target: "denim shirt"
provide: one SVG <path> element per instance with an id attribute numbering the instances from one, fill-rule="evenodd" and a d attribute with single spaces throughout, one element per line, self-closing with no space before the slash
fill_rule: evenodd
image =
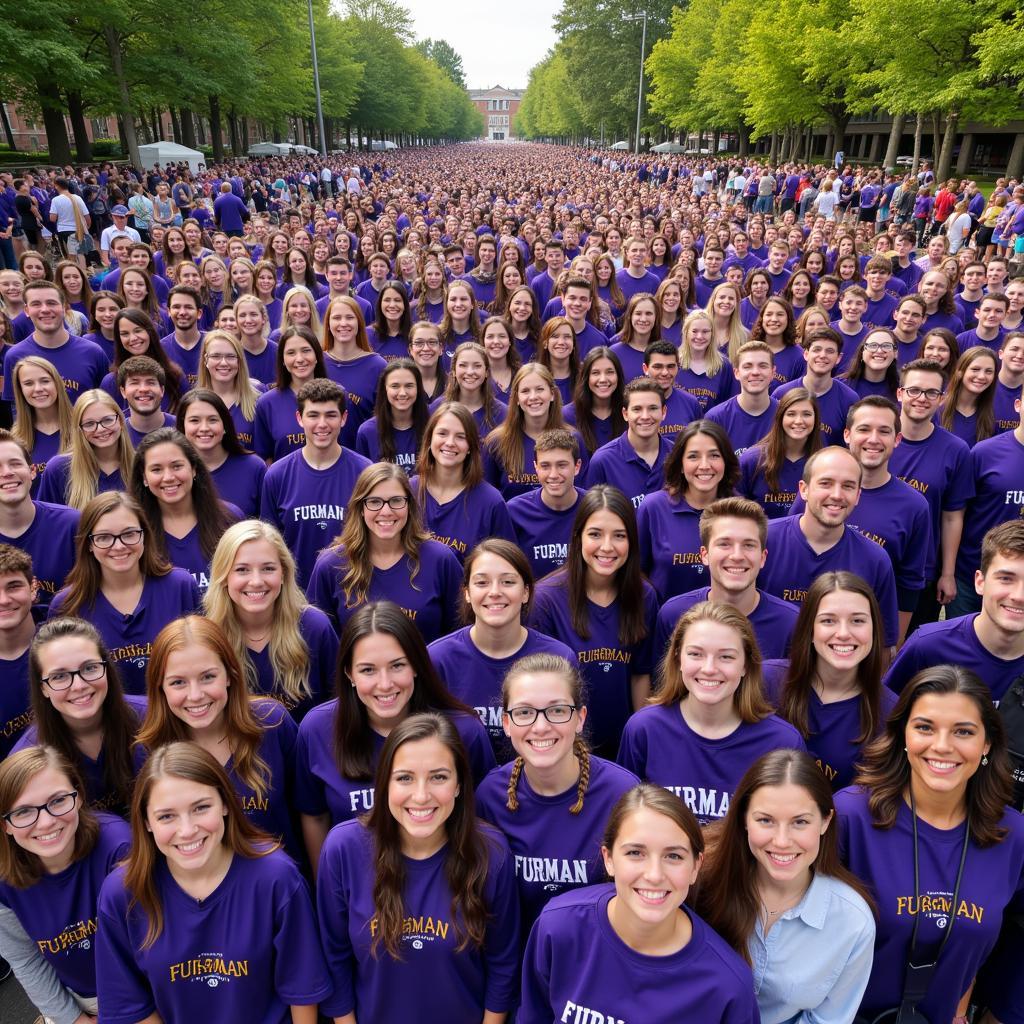
<path id="1" fill-rule="evenodd" d="M 748 951 L 752 962 L 756 995 L 763 1024 L 849 1024 L 854 1019 L 870 977 L 876 923 L 869 907 L 854 890 L 834 877 L 816 874 L 799 904 L 783 913 L 765 936 L 760 918 L 748 940 Z"/>

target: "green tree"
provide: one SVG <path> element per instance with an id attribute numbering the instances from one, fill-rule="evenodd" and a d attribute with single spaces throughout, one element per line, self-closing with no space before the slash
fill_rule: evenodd
<path id="1" fill-rule="evenodd" d="M 422 55 L 432 61 L 459 87 L 465 89 L 466 83 L 462 58 L 446 40 L 442 39 L 435 40 L 428 38 L 417 43 L 416 48 Z"/>

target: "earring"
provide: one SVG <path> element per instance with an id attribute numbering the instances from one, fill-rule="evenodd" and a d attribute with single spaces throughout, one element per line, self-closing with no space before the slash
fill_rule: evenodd
<path id="1" fill-rule="evenodd" d="M 982 757 L 981 761 L 981 765 L 983 766 L 987 766 L 989 762 L 989 760 L 987 754 Z"/>

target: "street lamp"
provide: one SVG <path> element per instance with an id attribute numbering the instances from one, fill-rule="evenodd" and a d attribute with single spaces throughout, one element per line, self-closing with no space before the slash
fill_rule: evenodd
<path id="1" fill-rule="evenodd" d="M 315 92 L 316 108 L 321 155 L 326 157 L 327 153 L 322 106 L 316 47 L 312 0 L 307 0 L 308 13 L 311 42 L 311 53 Z"/>
<path id="2" fill-rule="evenodd" d="M 640 151 L 640 133 L 642 102 L 643 79 L 646 33 L 646 24 L 648 15 L 646 9 L 633 14 L 622 14 L 622 20 L 629 22 L 642 21 L 642 37 L 641 46 L 636 126 L 635 151 L 638 155 Z"/>

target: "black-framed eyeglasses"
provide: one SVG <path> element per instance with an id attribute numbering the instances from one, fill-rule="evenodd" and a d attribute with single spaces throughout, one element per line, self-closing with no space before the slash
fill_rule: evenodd
<path id="1" fill-rule="evenodd" d="M 93 433 L 100 429 L 108 429 L 114 426 L 118 422 L 118 417 L 114 414 L 110 414 L 97 420 L 83 421 L 81 424 L 82 431 L 86 433 Z"/>
<path id="2" fill-rule="evenodd" d="M 62 691 L 70 688 L 76 675 L 85 682 L 97 681 L 105 675 L 107 667 L 107 662 L 102 660 L 85 662 L 76 670 L 58 670 L 41 679 L 41 683 L 47 685 L 51 690 Z"/>
<path id="3" fill-rule="evenodd" d="M 374 512 L 380 511 L 386 503 L 391 510 L 398 511 L 406 508 L 408 504 L 408 497 L 403 495 L 398 495 L 386 499 L 379 497 L 369 497 L 363 500 L 363 506 L 366 510 Z"/>
<path id="4" fill-rule="evenodd" d="M 116 534 L 110 533 L 95 533 L 89 535 L 89 539 L 95 547 L 102 549 L 111 549 L 118 540 L 126 547 L 134 547 L 142 541 L 145 532 L 140 528 L 129 528 Z"/>
<path id="5" fill-rule="evenodd" d="M 880 343 L 876 342 L 864 343 L 864 350 L 868 352 L 887 352 L 894 351 L 895 347 L 891 342 L 886 342 Z"/>
<path id="6" fill-rule="evenodd" d="M 533 725 L 537 719 L 538 715 L 543 715 L 550 724 L 559 725 L 568 723 L 577 709 L 576 705 L 568 704 L 558 704 L 543 708 L 536 708 L 529 706 L 519 706 L 507 709 L 506 713 L 514 725 L 524 727 Z"/>
<path id="7" fill-rule="evenodd" d="M 909 386 L 902 389 L 905 395 L 913 400 L 923 396 L 931 401 L 935 401 L 941 398 L 943 394 L 942 390 L 935 388 L 926 389 L 916 386 Z"/>
<path id="8" fill-rule="evenodd" d="M 77 801 L 78 792 L 74 790 L 56 795 L 42 805 L 27 805 L 18 807 L 2 816 L 11 826 L 20 829 L 31 827 L 37 822 L 41 812 L 45 810 L 53 817 L 61 817 L 71 812 L 74 808 Z"/>

